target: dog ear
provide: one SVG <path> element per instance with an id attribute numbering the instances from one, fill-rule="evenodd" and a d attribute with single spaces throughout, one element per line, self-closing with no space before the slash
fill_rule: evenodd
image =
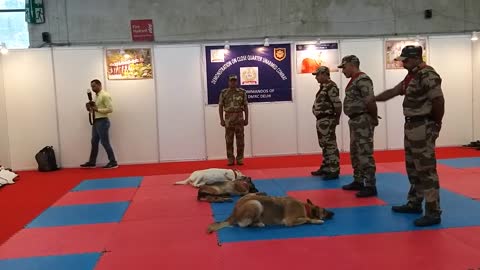
<path id="1" fill-rule="evenodd" d="M 311 205 L 313 205 L 313 204 L 310 199 L 307 199 L 307 203 Z"/>

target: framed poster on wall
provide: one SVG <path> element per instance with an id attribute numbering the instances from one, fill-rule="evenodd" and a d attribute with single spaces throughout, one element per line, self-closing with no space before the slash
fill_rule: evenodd
<path id="1" fill-rule="evenodd" d="M 153 75 L 151 53 L 151 48 L 129 48 L 127 49 L 106 49 L 107 78 L 110 80 L 121 80 L 144 79 L 152 79 Z"/>
<path id="2" fill-rule="evenodd" d="M 292 101 L 291 51 L 290 44 L 271 44 L 270 46 L 256 45 L 245 45 L 231 46 L 228 50 L 221 46 L 205 46 L 207 88 L 208 104 L 218 104 L 219 96 L 222 90 L 228 87 L 228 76 L 234 74 L 238 76 L 238 87 L 246 90 L 248 102 L 265 102 Z"/>
<path id="3" fill-rule="evenodd" d="M 400 55 L 402 50 L 405 46 L 410 45 L 421 46 L 423 51 L 423 60 L 427 63 L 427 39 L 421 39 L 413 40 L 385 40 L 385 61 L 386 69 L 403 69 L 403 65 L 401 61 L 395 61 L 394 59 Z"/>
<path id="4" fill-rule="evenodd" d="M 298 74 L 310 74 L 316 71 L 317 68 L 321 66 L 327 66 L 330 70 L 330 72 L 338 72 L 339 56 L 338 47 L 338 43 L 321 43 L 319 44 L 296 44 L 296 69 Z"/>

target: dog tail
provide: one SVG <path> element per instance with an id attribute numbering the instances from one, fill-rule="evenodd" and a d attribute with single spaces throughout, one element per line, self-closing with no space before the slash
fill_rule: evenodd
<path id="1" fill-rule="evenodd" d="M 224 228 L 228 227 L 232 225 L 228 218 L 227 220 L 222 222 L 218 222 L 212 223 L 212 224 L 208 226 L 207 233 L 209 233 L 209 234 Z"/>
<path id="2" fill-rule="evenodd" d="M 189 183 L 190 179 L 188 177 L 187 179 L 173 183 L 176 185 L 185 185 Z"/>

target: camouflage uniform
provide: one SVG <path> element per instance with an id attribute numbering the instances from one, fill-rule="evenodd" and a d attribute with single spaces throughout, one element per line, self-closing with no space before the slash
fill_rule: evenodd
<path id="1" fill-rule="evenodd" d="M 441 87 L 441 79 L 439 75 L 433 68 L 423 63 L 415 68 L 407 75 L 405 79 L 396 86 L 404 96 L 403 107 L 403 111 L 405 116 L 404 135 L 404 140 L 406 167 L 411 188 L 408 194 L 408 204 L 414 208 L 420 208 L 425 197 L 425 204 L 426 216 L 440 217 L 441 213 L 439 194 L 439 181 L 436 169 L 435 142 L 439 135 L 439 130 L 435 123 L 430 116 L 432 108 L 432 99 L 444 96 Z"/>
<path id="2" fill-rule="evenodd" d="M 365 99 L 374 98 L 373 85 L 372 80 L 364 73 L 361 72 L 354 75 L 351 79 L 345 90 L 344 109 L 345 114 L 350 118 L 348 122 L 350 131 L 350 154 L 352 166 L 354 170 L 354 182 L 366 187 L 376 187 L 376 181 L 375 174 L 376 172 L 376 167 L 373 155 L 374 137 L 374 127 L 378 124 L 378 120 L 373 118 L 367 111 Z"/>
<path id="3" fill-rule="evenodd" d="M 244 107 L 248 105 L 246 91 L 241 88 L 231 89 L 227 88 L 222 90 L 219 99 L 219 105 L 224 107 L 225 115 L 225 134 L 227 158 L 232 165 L 235 159 L 233 148 L 234 134 L 236 139 L 237 157 L 237 163 L 242 164 L 244 156 Z"/>
<path id="4" fill-rule="evenodd" d="M 337 120 L 336 115 L 336 109 L 341 108 L 342 104 L 339 98 L 339 90 L 335 82 L 330 80 L 328 83 L 322 84 L 316 95 L 315 101 L 312 108 L 312 111 L 317 120 L 316 123 L 316 127 L 319 145 L 322 150 L 323 160 L 320 170 L 328 174 L 339 174 L 340 170 L 339 161 L 339 152 L 337 144 L 336 133 Z"/>

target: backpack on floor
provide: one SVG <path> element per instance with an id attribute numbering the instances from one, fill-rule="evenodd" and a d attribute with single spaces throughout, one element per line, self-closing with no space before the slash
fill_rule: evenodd
<path id="1" fill-rule="evenodd" d="M 46 146 L 35 155 L 35 158 L 38 164 L 38 170 L 42 172 L 54 171 L 59 169 L 56 162 L 55 154 L 54 150 L 52 146 Z"/>

